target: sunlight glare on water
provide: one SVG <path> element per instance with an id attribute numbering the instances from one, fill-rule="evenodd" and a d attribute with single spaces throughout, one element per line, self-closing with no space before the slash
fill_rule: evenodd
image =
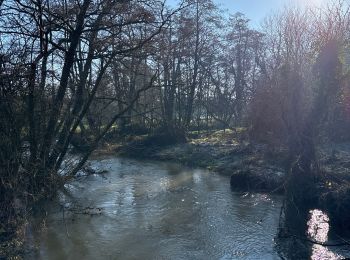
<path id="1" fill-rule="evenodd" d="M 318 209 L 310 210 L 310 217 L 307 223 L 308 228 L 307 235 L 314 241 L 321 243 L 325 243 L 328 241 L 329 225 L 329 218 L 327 214 Z M 315 243 L 312 247 L 312 253 L 311 258 L 312 260 L 331 259 L 344 259 L 339 255 L 331 251 L 326 247 Z"/>

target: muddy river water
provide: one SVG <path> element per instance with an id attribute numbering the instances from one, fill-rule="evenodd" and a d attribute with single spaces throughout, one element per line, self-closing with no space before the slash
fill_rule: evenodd
<path id="1" fill-rule="evenodd" d="M 28 259 L 178 259 L 288 259 L 276 245 L 276 239 L 282 198 L 276 195 L 237 193 L 230 190 L 229 177 L 218 175 L 202 169 L 192 169 L 172 163 L 143 161 L 110 157 L 91 160 L 91 167 L 98 169 L 107 169 L 107 173 L 82 177 L 66 186 L 66 190 L 60 192 L 57 198 L 45 207 L 45 212 L 35 214 L 27 229 L 27 244 L 38 250 L 27 254 Z M 331 256 L 325 259 L 341 259 L 342 255 L 321 246 L 314 251 L 310 250 L 310 258 L 320 259 L 318 254 Z"/>

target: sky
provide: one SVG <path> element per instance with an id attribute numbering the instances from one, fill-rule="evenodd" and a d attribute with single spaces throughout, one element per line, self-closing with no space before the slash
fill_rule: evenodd
<path id="1" fill-rule="evenodd" d="M 251 25 L 255 26 L 259 26 L 264 17 L 270 13 L 276 11 L 280 9 L 284 6 L 288 4 L 304 6 L 310 5 L 320 7 L 331 0 L 214 0 L 214 2 L 218 4 L 221 9 L 228 9 L 232 13 L 240 12 L 246 15 L 251 21 Z M 168 0 L 170 4 L 176 2 L 176 0 Z"/>

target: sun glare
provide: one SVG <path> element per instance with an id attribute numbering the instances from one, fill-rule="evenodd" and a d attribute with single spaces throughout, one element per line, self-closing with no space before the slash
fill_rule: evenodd
<path id="1" fill-rule="evenodd" d="M 302 4 L 313 7 L 321 7 L 325 1 L 323 0 L 301 0 Z"/>

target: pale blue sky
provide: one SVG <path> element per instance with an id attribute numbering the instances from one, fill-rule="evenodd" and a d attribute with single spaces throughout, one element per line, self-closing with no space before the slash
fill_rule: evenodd
<path id="1" fill-rule="evenodd" d="M 247 18 L 251 19 L 251 25 L 258 26 L 264 17 L 268 14 L 279 9 L 283 8 L 283 6 L 288 4 L 304 6 L 309 5 L 320 6 L 332 0 L 214 0 L 214 2 L 218 4 L 223 9 L 228 9 L 232 13 L 240 12 L 246 14 Z M 166 0 L 170 3 L 174 3 L 178 0 Z"/>

